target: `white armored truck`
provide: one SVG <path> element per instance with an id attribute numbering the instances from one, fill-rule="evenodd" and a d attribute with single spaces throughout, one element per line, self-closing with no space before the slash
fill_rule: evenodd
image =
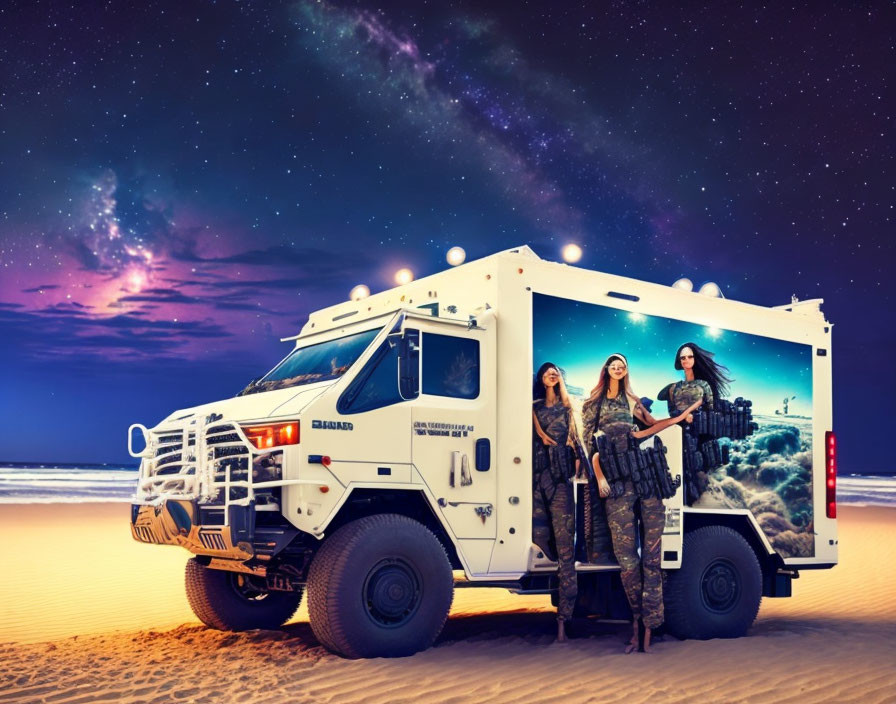
<path id="1" fill-rule="evenodd" d="M 195 614 L 210 627 L 229 630 L 278 627 L 292 617 L 306 592 L 312 632 L 326 648 L 348 657 L 403 656 L 431 646 L 446 621 L 455 587 L 501 587 L 517 593 L 557 594 L 556 561 L 533 541 L 533 373 L 548 359 L 563 369 L 576 414 L 611 352 L 627 355 L 633 389 L 649 403 L 681 376 L 673 364 L 677 348 L 687 342 L 712 351 L 732 377 L 728 420 L 702 439 L 676 424 L 658 434 L 677 490 L 666 502 L 666 524 L 662 542 L 667 630 L 680 637 L 701 638 L 742 636 L 753 623 L 762 597 L 787 597 L 800 570 L 829 568 L 838 562 L 831 396 L 831 333 L 816 300 L 766 308 L 541 260 L 526 246 L 487 257 L 357 301 L 343 303 L 312 313 L 285 359 L 235 397 L 176 411 L 152 428 L 136 424 L 129 429 L 129 451 L 141 461 L 130 523 L 137 541 L 187 548 L 186 591 Z M 589 485 L 578 485 L 578 614 L 625 619 L 629 614 L 611 549 L 598 554 L 583 547 L 601 503 L 592 501 L 587 522 L 581 516 Z M 655 404 L 653 416 L 667 415 Z"/>

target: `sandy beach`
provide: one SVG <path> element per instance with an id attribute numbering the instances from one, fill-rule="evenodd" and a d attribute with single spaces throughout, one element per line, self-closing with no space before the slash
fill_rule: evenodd
<path id="1" fill-rule="evenodd" d="M 0 702 L 321 702 L 616 701 L 808 702 L 829 701 L 896 702 L 896 513 L 895 509 L 840 507 L 840 564 L 832 570 L 804 572 L 793 585 L 793 599 L 765 599 L 749 637 L 733 640 L 692 641 L 660 640 L 652 654 L 621 655 L 627 625 L 577 621 L 570 644 L 553 644 L 553 613 L 547 596 L 519 597 L 497 589 L 457 589 L 450 619 L 434 648 L 407 659 L 347 661 L 319 647 L 308 624 L 305 607 L 283 630 L 232 634 L 205 629 L 192 615 L 183 592 L 183 567 L 188 554 L 180 549 L 137 544 L 129 538 L 127 505 L 117 504 L 0 506 L 0 530 L 11 549 L 0 579 Z"/>

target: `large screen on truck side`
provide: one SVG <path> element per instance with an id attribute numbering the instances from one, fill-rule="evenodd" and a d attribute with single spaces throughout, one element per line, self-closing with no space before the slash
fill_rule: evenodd
<path id="1" fill-rule="evenodd" d="M 812 476 L 812 346 L 559 298 L 535 293 L 533 297 L 533 374 L 548 361 L 561 369 L 580 429 L 582 407 L 591 397 L 591 404 L 604 403 L 605 393 L 595 392 L 605 364 L 614 353 L 626 358 L 630 388 L 655 421 L 679 413 L 697 399 L 702 399 L 701 414 L 692 414 L 692 424 L 681 423 L 685 447 L 682 461 L 685 504 L 700 508 L 749 509 L 782 558 L 814 556 Z"/>

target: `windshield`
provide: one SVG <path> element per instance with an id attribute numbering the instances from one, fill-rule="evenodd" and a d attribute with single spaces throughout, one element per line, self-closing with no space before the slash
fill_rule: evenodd
<path id="1" fill-rule="evenodd" d="M 304 385 L 339 378 L 350 368 L 379 332 L 381 327 L 309 346 L 296 349 L 268 374 L 259 380 L 248 385 L 239 395 L 244 395 Z"/>

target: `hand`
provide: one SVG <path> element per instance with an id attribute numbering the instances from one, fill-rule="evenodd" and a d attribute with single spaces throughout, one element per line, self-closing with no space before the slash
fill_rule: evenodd
<path id="1" fill-rule="evenodd" d="M 605 498 L 609 496 L 611 492 L 609 484 L 605 478 L 600 478 L 597 480 L 599 493 L 600 497 Z"/>
<path id="2" fill-rule="evenodd" d="M 693 421 L 693 414 L 689 413 L 686 416 L 685 421 L 688 423 L 692 423 Z"/>
<path id="3" fill-rule="evenodd" d="M 546 435 L 542 435 L 541 438 L 543 442 L 546 446 L 556 446 L 557 442 L 553 440 L 553 439 Z"/>

